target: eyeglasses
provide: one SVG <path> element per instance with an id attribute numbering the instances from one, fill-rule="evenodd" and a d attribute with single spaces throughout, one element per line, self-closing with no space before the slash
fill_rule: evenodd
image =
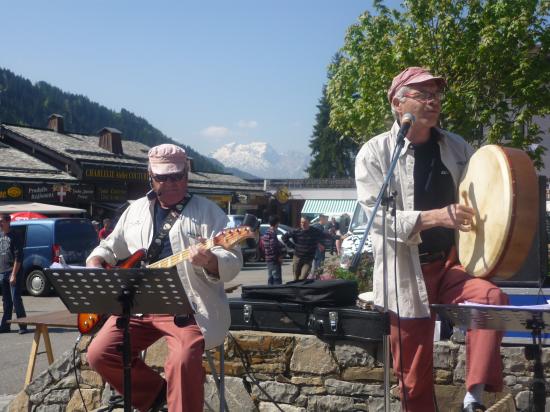
<path id="1" fill-rule="evenodd" d="M 185 178 L 187 174 L 183 173 L 172 173 L 174 174 L 154 175 L 152 173 L 151 177 L 156 181 L 160 183 L 163 183 L 168 181 L 169 180 L 172 182 L 178 182 Z"/>
<path id="2" fill-rule="evenodd" d="M 444 93 L 442 92 L 434 92 L 436 93 L 428 92 L 418 92 L 414 94 L 411 94 L 407 93 L 402 96 L 407 97 L 418 101 L 424 103 L 428 103 L 429 101 L 433 101 L 442 102 L 444 99 Z"/>

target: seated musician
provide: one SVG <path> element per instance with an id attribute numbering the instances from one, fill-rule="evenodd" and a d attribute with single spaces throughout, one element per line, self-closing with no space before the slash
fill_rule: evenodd
<path id="1" fill-rule="evenodd" d="M 391 327 L 390 338 L 394 372 L 400 384 L 402 410 L 416 412 L 434 412 L 433 344 L 434 314 L 430 312 L 429 303 L 458 303 L 466 300 L 486 304 L 507 304 L 509 298 L 496 286 L 487 280 L 470 276 L 457 262 L 454 242 L 455 230 L 470 231 L 474 209 L 458 204 L 456 197 L 458 181 L 474 149 L 459 136 L 438 128 L 443 89 L 447 85 L 443 78 L 434 76 L 424 69 L 411 66 L 394 78 L 388 93 L 391 109 L 396 120 L 391 130 L 370 139 L 361 149 L 356 159 L 355 173 L 359 200 L 370 218 L 375 201 L 389 167 L 402 117 L 407 113 L 414 115 L 415 120 L 406 137 L 405 144 L 398 161 L 391 189 L 397 191 L 395 217 L 387 216 L 388 242 L 388 293 Z M 472 330 L 467 332 L 466 394 L 462 411 L 480 411 L 485 409 L 482 404 L 482 391 L 501 391 L 503 386 L 500 352 L 502 332 L 490 330 Z M 375 253 L 374 284 L 375 304 L 383 307 L 383 282 L 381 216 L 380 211 L 373 225 L 372 239 Z"/>
<path id="2" fill-rule="evenodd" d="M 188 163 L 185 151 L 180 147 L 170 144 L 163 144 L 152 148 L 149 152 L 149 177 L 152 190 L 144 197 L 133 202 L 122 215 L 110 236 L 102 241 L 87 259 L 87 266 L 101 267 L 104 262 L 111 265 L 130 256 L 141 248 L 149 248 L 150 263 L 169 256 L 191 247 L 190 259 L 176 266 L 191 305 L 196 313 L 188 316 L 177 316 L 177 323 L 173 315 L 149 314 L 131 317 L 130 326 L 132 357 L 132 405 L 140 411 L 157 410 L 166 402 L 170 411 L 187 411 L 198 412 L 203 410 L 204 396 L 203 384 L 205 376 L 202 364 L 203 351 L 222 344 L 230 324 L 230 314 L 223 283 L 232 280 L 242 268 L 242 257 L 239 249 L 229 250 L 216 246 L 208 250 L 197 247 L 198 239 L 207 238 L 225 228 L 228 221 L 227 217 L 219 207 L 204 197 L 188 194 Z M 119 392 L 123 393 L 122 356 L 117 347 L 122 344 L 122 330 L 117 328 L 115 316 L 111 316 L 93 340 L 88 350 L 88 363 Z M 168 353 L 165 365 L 165 379 L 146 365 L 139 357 L 139 353 L 162 337 L 166 338 Z M 163 239 L 156 242 L 169 214 L 176 220 Z M 159 247 L 152 247 L 152 243 L 159 243 Z"/>

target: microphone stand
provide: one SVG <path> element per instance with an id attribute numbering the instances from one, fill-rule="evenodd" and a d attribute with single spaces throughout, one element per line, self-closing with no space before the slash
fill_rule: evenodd
<path id="1" fill-rule="evenodd" d="M 366 240 L 374 221 L 377 212 L 381 205 L 383 206 L 382 221 L 382 225 L 383 245 L 382 249 L 383 269 L 383 293 L 384 307 L 383 309 L 386 320 L 389 320 L 388 299 L 388 274 L 387 253 L 386 240 L 387 242 L 386 223 L 386 217 L 388 210 L 388 205 L 394 198 L 397 193 L 387 194 L 389 190 L 389 184 L 392 177 L 400 155 L 405 143 L 405 133 L 398 133 L 396 145 L 387 174 L 381 187 L 372 212 L 371 218 L 368 222 L 359 246 L 352 260 L 349 270 L 355 273 L 359 265 L 363 248 Z M 390 411 L 390 344 L 389 327 L 387 333 L 383 337 L 384 375 L 384 409 L 386 412 Z"/>

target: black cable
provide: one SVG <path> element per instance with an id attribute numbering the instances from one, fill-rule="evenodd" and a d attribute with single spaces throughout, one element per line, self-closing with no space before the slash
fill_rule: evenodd
<path id="1" fill-rule="evenodd" d="M 76 340 L 73 350 L 73 367 L 77 389 L 81 398 L 83 407 L 84 407 L 85 412 L 88 412 L 82 392 L 80 386 L 77 370 L 76 358 L 77 350 L 77 346 L 83 336 L 81 333 Z"/>
<path id="2" fill-rule="evenodd" d="M 245 373 L 249 378 L 259 389 L 274 405 L 280 412 L 285 412 L 274 399 L 259 385 L 259 381 L 253 376 L 253 373 L 250 368 L 250 360 L 248 359 L 248 355 L 240 346 L 237 341 L 232 335 L 231 333 L 228 333 L 228 337 L 232 340 L 237 350 L 236 351 L 245 369 Z"/>

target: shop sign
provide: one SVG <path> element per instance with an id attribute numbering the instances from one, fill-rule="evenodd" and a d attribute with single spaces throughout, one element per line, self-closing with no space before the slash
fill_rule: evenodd
<path id="1" fill-rule="evenodd" d="M 125 202 L 128 198 L 128 194 L 126 186 L 112 186 L 114 185 L 106 186 L 108 185 L 96 186 L 96 200 L 100 202 Z"/>
<path id="2" fill-rule="evenodd" d="M 275 196 L 279 203 L 284 204 L 287 202 L 291 195 L 290 191 L 289 190 L 286 186 L 282 186 L 278 188 L 278 189 Z"/>
<path id="3" fill-rule="evenodd" d="M 83 165 L 83 180 L 108 180 L 128 182 L 128 181 L 143 182 L 148 180 L 148 174 L 146 168 L 118 168 L 110 166 L 91 165 Z"/>
<path id="4" fill-rule="evenodd" d="M 55 184 L 30 184 L 24 186 L 25 200 L 34 201 L 48 201 L 62 203 L 89 202 L 93 200 L 94 190 L 92 185 L 73 185 L 65 183 L 57 183 Z"/>
<path id="5" fill-rule="evenodd" d="M 0 200 L 23 200 L 23 196 L 24 192 L 22 185 L 12 184 L 0 183 Z"/>

